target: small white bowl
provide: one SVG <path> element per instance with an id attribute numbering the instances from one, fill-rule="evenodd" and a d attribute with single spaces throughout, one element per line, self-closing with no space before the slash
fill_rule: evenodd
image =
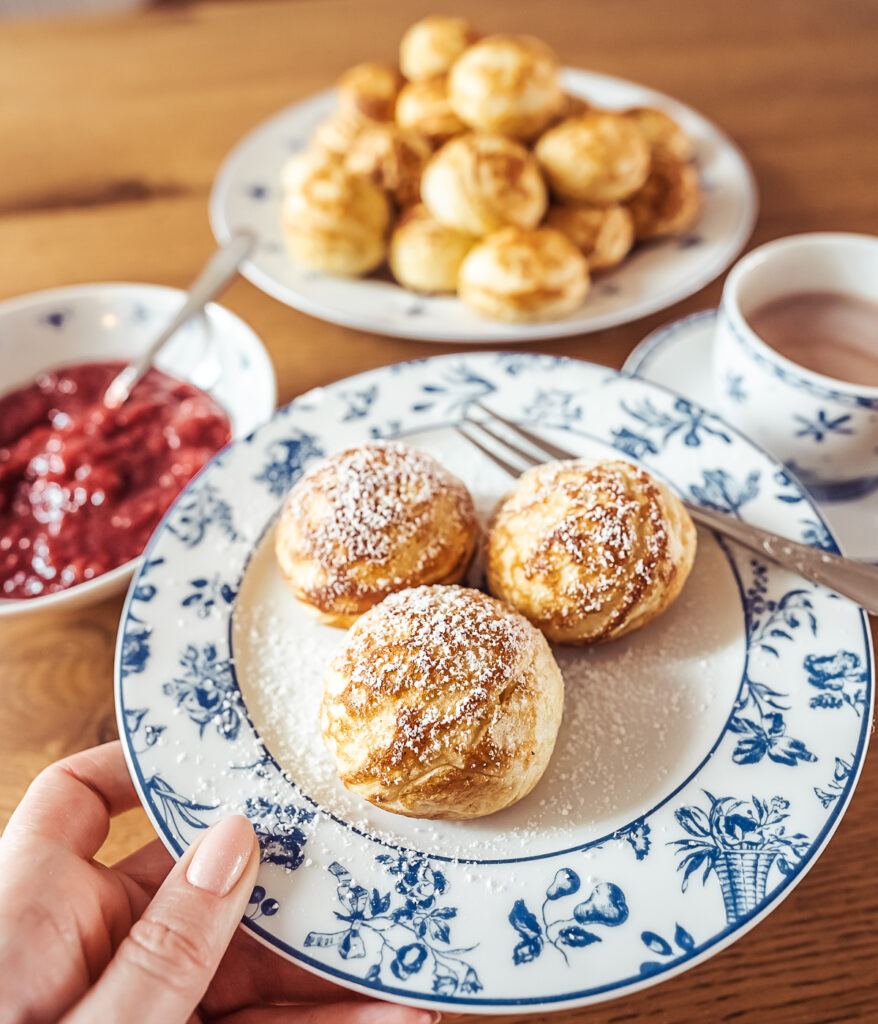
<path id="1" fill-rule="evenodd" d="M 146 284 L 108 283 L 73 286 L 40 292 L 0 303 L 0 364 L 3 368 L 0 395 L 29 383 L 43 370 L 74 364 L 119 359 L 128 360 L 144 350 L 182 304 L 185 293 L 176 289 Z M 161 352 L 156 366 L 209 392 L 229 415 L 233 439 L 245 436 L 270 418 L 276 406 L 276 381 L 269 357 L 260 339 L 243 321 L 221 306 L 211 303 L 202 314 L 183 327 Z M 65 611 L 102 599 L 125 589 L 139 560 L 135 558 L 106 573 L 62 591 L 29 599 L 0 599 L 0 618 L 52 609 Z"/>

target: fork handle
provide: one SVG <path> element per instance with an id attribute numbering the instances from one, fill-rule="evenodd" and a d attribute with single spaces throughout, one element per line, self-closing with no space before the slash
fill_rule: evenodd
<path id="1" fill-rule="evenodd" d="M 716 513 L 686 502 L 686 507 L 695 521 L 732 538 L 748 548 L 766 555 L 779 564 L 818 584 L 823 585 L 862 606 L 868 613 L 878 615 L 878 566 L 824 551 L 783 537 L 726 515 Z"/>

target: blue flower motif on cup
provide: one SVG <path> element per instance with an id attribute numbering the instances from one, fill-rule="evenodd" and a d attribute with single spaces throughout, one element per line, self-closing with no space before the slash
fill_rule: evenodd
<path id="1" fill-rule="evenodd" d="M 393 891 L 380 892 L 377 888 L 367 889 L 355 883 L 347 869 L 336 861 L 327 868 L 337 881 L 336 895 L 344 913 L 335 912 L 335 917 L 346 926 L 335 932 L 309 932 L 304 941 L 305 947 L 336 948 L 340 957 L 346 961 L 362 959 L 372 961 L 365 974 L 366 982 L 379 983 L 386 968 L 397 980 L 405 982 L 427 969 L 431 972 L 431 992 L 447 996 L 474 994 L 483 988 L 477 972 L 464 957 L 476 947 L 456 948 L 451 946 L 451 922 L 457 915 L 457 908 L 439 904 L 448 887 L 446 877 L 418 854 L 379 855 L 376 859 L 396 881 Z"/>
<path id="2" fill-rule="evenodd" d="M 615 927 L 624 924 L 630 914 L 622 889 L 614 883 L 602 882 L 595 885 L 586 899 L 578 901 L 571 911 L 568 903 L 558 916 L 556 909 L 562 900 L 567 900 L 581 892 L 581 880 L 576 871 L 566 867 L 558 870 L 546 891 L 539 918 L 530 910 L 523 899 L 516 900 L 507 918 L 520 937 L 513 951 L 513 962 L 517 965 L 531 962 L 540 956 L 547 943 L 556 949 L 568 965 L 569 959 L 566 951 L 602 941 L 601 936 L 585 926 Z"/>
<path id="3" fill-rule="evenodd" d="M 728 924 L 732 924 L 754 912 L 765 900 L 770 871 L 775 865 L 783 875 L 789 875 L 809 846 L 809 839 L 802 833 L 787 834 L 783 823 L 788 817 L 789 802 L 776 795 L 766 802 L 754 796 L 748 802 L 729 797 L 717 798 L 705 790 L 709 803 L 708 812 L 697 806 L 680 807 L 675 812 L 675 818 L 690 838 L 670 841 L 681 857 L 677 869 L 683 871 L 682 888 L 685 892 L 694 873 L 703 867 L 702 886 L 713 872 L 719 880 Z"/>
<path id="4" fill-rule="evenodd" d="M 342 418 L 343 423 L 364 417 L 374 403 L 378 395 L 378 388 L 376 384 L 358 391 L 340 392 L 339 396 L 348 407 Z"/>
<path id="5" fill-rule="evenodd" d="M 298 430 L 290 437 L 275 442 L 268 448 L 268 460 L 261 472 L 253 478 L 258 482 L 266 484 L 270 493 L 277 497 L 283 497 L 302 474 L 308 461 L 323 456 L 325 453 L 311 434 Z"/>
<path id="6" fill-rule="evenodd" d="M 849 760 L 836 756 L 833 775 L 824 788 L 814 786 L 814 792 L 823 807 L 827 808 L 843 793 L 853 772 L 853 763 L 856 756 L 852 754 Z"/>
<path id="7" fill-rule="evenodd" d="M 810 706 L 816 708 L 839 708 L 847 705 L 853 709 L 858 716 L 862 715 L 866 697 L 866 684 L 868 680 L 868 672 L 862 664 L 859 655 L 853 652 L 842 650 L 834 654 L 825 656 L 809 655 L 804 658 L 804 667 L 808 674 L 808 683 L 824 692 L 811 698 Z"/>
<path id="8" fill-rule="evenodd" d="M 192 830 L 206 829 L 209 824 L 200 817 L 201 812 L 215 810 L 217 805 L 209 805 L 197 802 L 178 793 L 159 774 L 155 774 L 143 782 L 144 792 L 148 801 L 155 806 L 164 825 L 169 828 L 180 845 L 185 847 L 188 843 L 187 834 Z"/>
<path id="9" fill-rule="evenodd" d="M 192 548 L 201 543 L 209 527 L 213 525 L 230 540 L 237 540 L 239 535 L 234 525 L 230 504 L 220 497 L 218 488 L 206 481 L 184 492 L 170 512 L 166 525 L 168 531 L 178 537 L 187 548 Z"/>
<path id="10" fill-rule="evenodd" d="M 641 941 L 650 952 L 663 959 L 642 962 L 640 966 L 640 973 L 645 976 L 651 975 L 670 966 L 679 960 L 686 959 L 693 951 L 695 947 L 695 940 L 687 930 L 677 922 L 673 938 L 673 945 L 655 932 L 651 931 L 645 931 L 640 934 Z"/>
<path id="11" fill-rule="evenodd" d="M 740 517 L 740 508 L 757 497 L 759 490 L 760 472 L 755 470 L 748 474 L 745 481 L 738 483 L 725 469 L 703 470 L 703 483 L 699 485 L 690 485 L 690 492 L 694 500 L 706 508 Z"/>
<path id="12" fill-rule="evenodd" d="M 465 362 L 460 362 L 451 368 L 438 383 L 422 384 L 421 389 L 426 396 L 412 406 L 412 412 L 425 412 L 438 409 L 445 416 L 455 419 L 463 416 L 470 405 L 485 397 L 496 390 L 496 386 L 485 377 L 471 370 Z"/>
<path id="13" fill-rule="evenodd" d="M 303 828 L 313 822 L 316 813 L 312 810 L 300 808 L 293 804 L 282 804 L 260 797 L 247 799 L 243 812 L 252 821 L 260 846 L 262 861 L 282 866 L 291 871 L 300 867 L 304 860 L 304 851 L 308 837 Z"/>
<path id="14" fill-rule="evenodd" d="M 271 190 L 267 185 L 260 183 L 254 183 L 246 186 L 245 191 L 248 197 L 255 200 L 264 200 L 270 196 Z"/>
<path id="15" fill-rule="evenodd" d="M 207 618 L 215 608 L 232 604 L 236 595 L 235 589 L 227 583 L 222 582 L 218 574 L 211 578 L 201 577 L 189 581 L 193 591 L 180 602 L 183 607 L 194 607 L 199 618 Z"/>
<path id="16" fill-rule="evenodd" d="M 727 444 L 731 444 L 731 438 L 720 426 L 716 416 L 678 396 L 668 410 L 658 409 L 650 398 L 646 398 L 637 406 L 627 405 L 624 401 L 620 403 L 622 409 L 640 424 L 635 430 L 658 451 L 663 450 L 673 438 L 681 439 L 687 447 L 698 447 L 704 442 L 704 435 L 714 437 Z"/>
<path id="17" fill-rule="evenodd" d="M 554 423 L 562 427 L 574 422 L 578 423 L 582 421 L 584 414 L 584 400 L 581 394 L 560 389 L 538 391 L 533 400 L 523 411 L 524 415 L 527 419 L 536 423 L 545 424 Z"/>
<path id="18" fill-rule="evenodd" d="M 218 656 L 215 644 L 207 643 L 201 649 L 189 644 L 178 660 L 183 669 L 182 676 L 162 685 L 163 693 L 174 698 L 176 703 L 199 728 L 199 737 L 203 736 L 206 725 L 213 723 L 219 735 L 233 741 L 237 736 L 241 720 L 239 692 L 235 683 L 229 661 Z"/>
<path id="19" fill-rule="evenodd" d="M 850 427 L 851 414 L 843 414 L 831 419 L 825 410 L 821 409 L 816 412 L 816 417 L 810 420 L 802 415 L 794 415 L 794 419 L 799 422 L 800 428 L 795 431 L 795 437 L 805 437 L 813 439 L 817 443 L 822 443 L 829 434 L 853 435 L 854 431 Z"/>

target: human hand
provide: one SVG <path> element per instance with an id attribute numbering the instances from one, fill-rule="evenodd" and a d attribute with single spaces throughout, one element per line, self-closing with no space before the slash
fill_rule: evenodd
<path id="1" fill-rule="evenodd" d="M 258 847 L 250 821 L 238 815 L 216 824 L 175 864 L 158 839 L 110 868 L 92 859 L 107 836 L 111 817 L 139 803 L 118 741 L 73 755 L 46 768 L 31 785 L 0 840 L 0 1023 L 63 1021 L 68 1024 L 114 1021 L 160 1024 L 212 1021 L 242 1024 L 429 1024 L 439 1016 L 427 1011 L 364 1000 L 298 968 L 265 949 L 237 928 L 252 891 L 259 863 Z"/>

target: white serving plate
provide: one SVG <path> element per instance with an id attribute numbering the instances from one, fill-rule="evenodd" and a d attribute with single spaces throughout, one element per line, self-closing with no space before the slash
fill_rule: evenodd
<path id="1" fill-rule="evenodd" d="M 812 502 L 772 459 L 718 418 L 672 392 L 596 365 L 539 355 L 488 353 L 441 357 L 383 368 L 304 394 L 254 434 L 221 453 L 183 493 L 156 532 L 127 597 L 116 651 L 118 725 L 144 806 L 168 848 L 177 856 L 213 821 L 232 811 L 248 814 L 260 835 L 264 859 L 244 924 L 258 939 L 310 970 L 359 992 L 451 1012 L 509 1013 L 577 1006 L 635 991 L 694 966 L 743 935 L 786 896 L 824 848 L 850 799 L 865 753 L 873 700 L 872 653 L 865 615 L 849 602 L 701 529 L 695 570 L 668 613 L 629 636 L 594 649 L 555 648 L 566 682 L 565 718 L 548 772 L 529 796 L 503 812 L 470 822 L 433 822 L 397 817 L 359 800 L 342 787 L 318 735 L 318 706 L 324 665 L 345 636 L 305 614 L 282 582 L 271 551 L 274 521 L 288 489 L 314 459 L 372 437 L 403 437 L 434 453 L 469 485 L 483 518 L 511 482 L 451 429 L 478 400 L 577 451 L 632 457 L 690 498 L 832 550 L 835 543 Z"/>
<path id="2" fill-rule="evenodd" d="M 721 273 L 744 247 L 755 222 L 758 204 L 754 177 L 742 153 L 716 126 L 692 109 L 663 94 L 631 82 L 583 70 L 566 69 L 564 87 L 600 107 L 622 109 L 633 106 L 656 106 L 670 113 L 691 137 L 705 201 L 700 218 L 685 236 L 643 245 L 617 270 L 597 277 L 582 307 L 565 318 L 543 323 L 514 325 L 484 319 L 453 296 L 419 296 L 390 281 L 375 278 L 345 279 L 298 267 L 287 253 L 281 230 L 281 169 L 290 155 L 306 147 L 316 126 L 331 113 L 336 103 L 334 90 L 319 93 L 290 107 L 261 124 L 235 146 L 218 172 L 210 199 L 210 220 L 217 239 L 223 243 L 237 227 L 247 227 L 258 232 L 261 242 L 241 272 L 259 288 L 288 305 L 322 319 L 371 332 L 414 339 L 458 343 L 520 342 L 581 334 L 636 320 L 691 295 Z"/>

